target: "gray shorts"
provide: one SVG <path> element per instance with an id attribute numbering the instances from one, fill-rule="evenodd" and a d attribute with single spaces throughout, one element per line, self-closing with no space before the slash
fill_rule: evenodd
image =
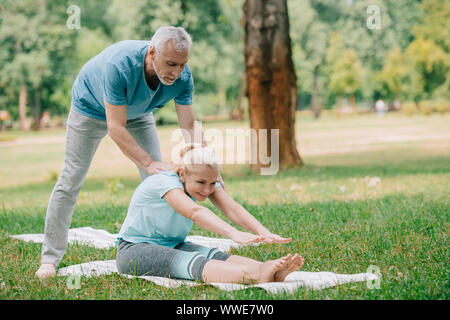
<path id="1" fill-rule="evenodd" d="M 117 269 L 121 273 L 139 276 L 156 276 L 192 280 L 197 280 L 204 282 L 202 275 L 204 266 L 210 259 L 226 261 L 230 256 L 215 248 L 206 247 L 188 242 L 183 242 L 172 248 L 151 243 L 134 243 L 128 242 L 122 239 L 118 244 L 116 261 Z"/>

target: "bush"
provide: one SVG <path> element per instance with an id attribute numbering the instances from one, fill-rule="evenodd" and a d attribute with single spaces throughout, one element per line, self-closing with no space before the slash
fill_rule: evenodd
<path id="1" fill-rule="evenodd" d="M 433 112 L 437 112 L 441 114 L 446 114 L 444 113 L 450 112 L 450 101 L 446 100 L 447 99 L 439 98 L 441 99 L 431 100 L 425 100 L 420 102 L 419 105 L 420 112 L 425 115 L 429 115 L 433 113 Z"/>
<path id="2" fill-rule="evenodd" d="M 424 115 L 431 115 L 434 111 L 435 107 L 434 106 L 434 102 L 430 100 L 424 100 L 419 103 L 419 108 L 420 112 Z"/>
<path id="3" fill-rule="evenodd" d="M 112 195 L 116 194 L 123 189 L 124 189 L 123 178 L 113 178 L 108 180 L 104 183 L 105 189 L 105 190 L 107 193 Z"/>
<path id="4" fill-rule="evenodd" d="M 401 105 L 401 112 L 407 116 L 411 116 L 415 114 L 417 111 L 417 107 L 415 103 L 413 102 L 408 102 Z"/>
<path id="5" fill-rule="evenodd" d="M 439 99 L 437 100 L 436 100 L 434 105 L 435 111 L 441 114 L 446 114 L 444 113 L 450 112 L 450 101 L 449 101 L 445 99 Z"/>
<path id="6" fill-rule="evenodd" d="M 7 142 L 14 141 L 18 138 L 15 136 L 3 134 L 0 134 L 0 142 Z"/>

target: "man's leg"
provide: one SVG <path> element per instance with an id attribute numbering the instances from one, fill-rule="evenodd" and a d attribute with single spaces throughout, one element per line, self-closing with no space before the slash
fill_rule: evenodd
<path id="1" fill-rule="evenodd" d="M 140 147 L 150 155 L 154 160 L 158 161 L 162 161 L 162 155 L 161 155 L 159 138 L 157 133 L 155 121 L 152 112 L 141 117 L 127 121 L 127 128 L 130 133 L 134 138 Z M 150 175 L 137 165 L 142 182 L 145 178 Z"/>
<path id="2" fill-rule="evenodd" d="M 51 264 L 58 266 L 67 249 L 68 237 L 68 233 L 75 205 L 81 188 L 94 155 L 101 140 L 107 133 L 107 126 L 106 121 L 99 120 L 87 117 L 71 110 L 69 116 L 67 123 L 65 154 L 65 158 L 62 172 L 54 188 L 50 198 L 45 221 L 45 236 L 42 248 L 41 264 Z"/>

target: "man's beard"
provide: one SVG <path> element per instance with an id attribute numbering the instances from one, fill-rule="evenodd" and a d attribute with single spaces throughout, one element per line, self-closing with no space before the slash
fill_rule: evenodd
<path id="1" fill-rule="evenodd" d="M 154 61 L 152 61 L 152 65 L 156 75 L 161 83 L 168 86 L 172 85 L 175 82 L 169 82 L 169 83 L 164 80 L 163 77 L 161 77 L 154 63 Z"/>

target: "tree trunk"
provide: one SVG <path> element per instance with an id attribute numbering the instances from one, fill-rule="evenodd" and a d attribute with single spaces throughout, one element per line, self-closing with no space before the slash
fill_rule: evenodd
<path id="1" fill-rule="evenodd" d="M 33 118 L 33 129 L 34 131 L 38 131 L 40 128 L 41 109 L 40 94 L 40 88 L 37 88 L 34 93 L 34 99 Z"/>
<path id="2" fill-rule="evenodd" d="M 26 117 L 26 113 L 27 93 L 27 88 L 25 82 L 22 82 L 22 84 L 20 88 L 19 99 L 19 117 L 20 127 L 22 131 L 26 131 L 29 129 L 28 126 Z"/>
<path id="3" fill-rule="evenodd" d="M 245 60 L 247 79 L 250 124 L 251 128 L 256 130 L 256 141 L 252 141 L 252 147 L 256 148 L 259 156 L 255 164 L 251 166 L 254 171 L 266 166 L 262 163 L 259 149 L 261 148 L 260 129 L 267 129 L 267 138 L 262 143 L 267 145 L 267 152 L 272 157 L 271 150 L 278 151 L 279 165 L 281 169 L 287 166 L 295 166 L 302 165 L 302 161 L 296 147 L 295 130 L 295 113 L 297 105 L 297 91 L 296 78 L 291 55 L 291 43 L 289 33 L 289 24 L 286 0 L 246 0 L 243 7 L 245 22 Z M 271 129 L 279 129 L 279 142 L 275 149 L 271 144 Z"/>
<path id="4" fill-rule="evenodd" d="M 318 119 L 322 110 L 321 106 L 318 102 L 317 100 L 318 90 L 318 74 L 319 66 L 317 65 L 314 69 L 314 74 L 313 87 L 311 101 L 311 107 L 315 119 Z"/>
<path id="5" fill-rule="evenodd" d="M 245 81 L 246 79 L 246 75 L 245 70 L 242 75 L 241 80 L 239 94 L 237 101 L 237 104 L 236 113 L 234 109 L 231 110 L 230 115 L 230 120 L 237 120 L 242 121 L 243 119 L 243 115 L 242 100 L 246 93 L 246 85 Z"/>
<path id="6" fill-rule="evenodd" d="M 349 103 L 353 114 L 355 111 L 355 99 L 354 94 L 350 94 L 349 101 Z"/>

